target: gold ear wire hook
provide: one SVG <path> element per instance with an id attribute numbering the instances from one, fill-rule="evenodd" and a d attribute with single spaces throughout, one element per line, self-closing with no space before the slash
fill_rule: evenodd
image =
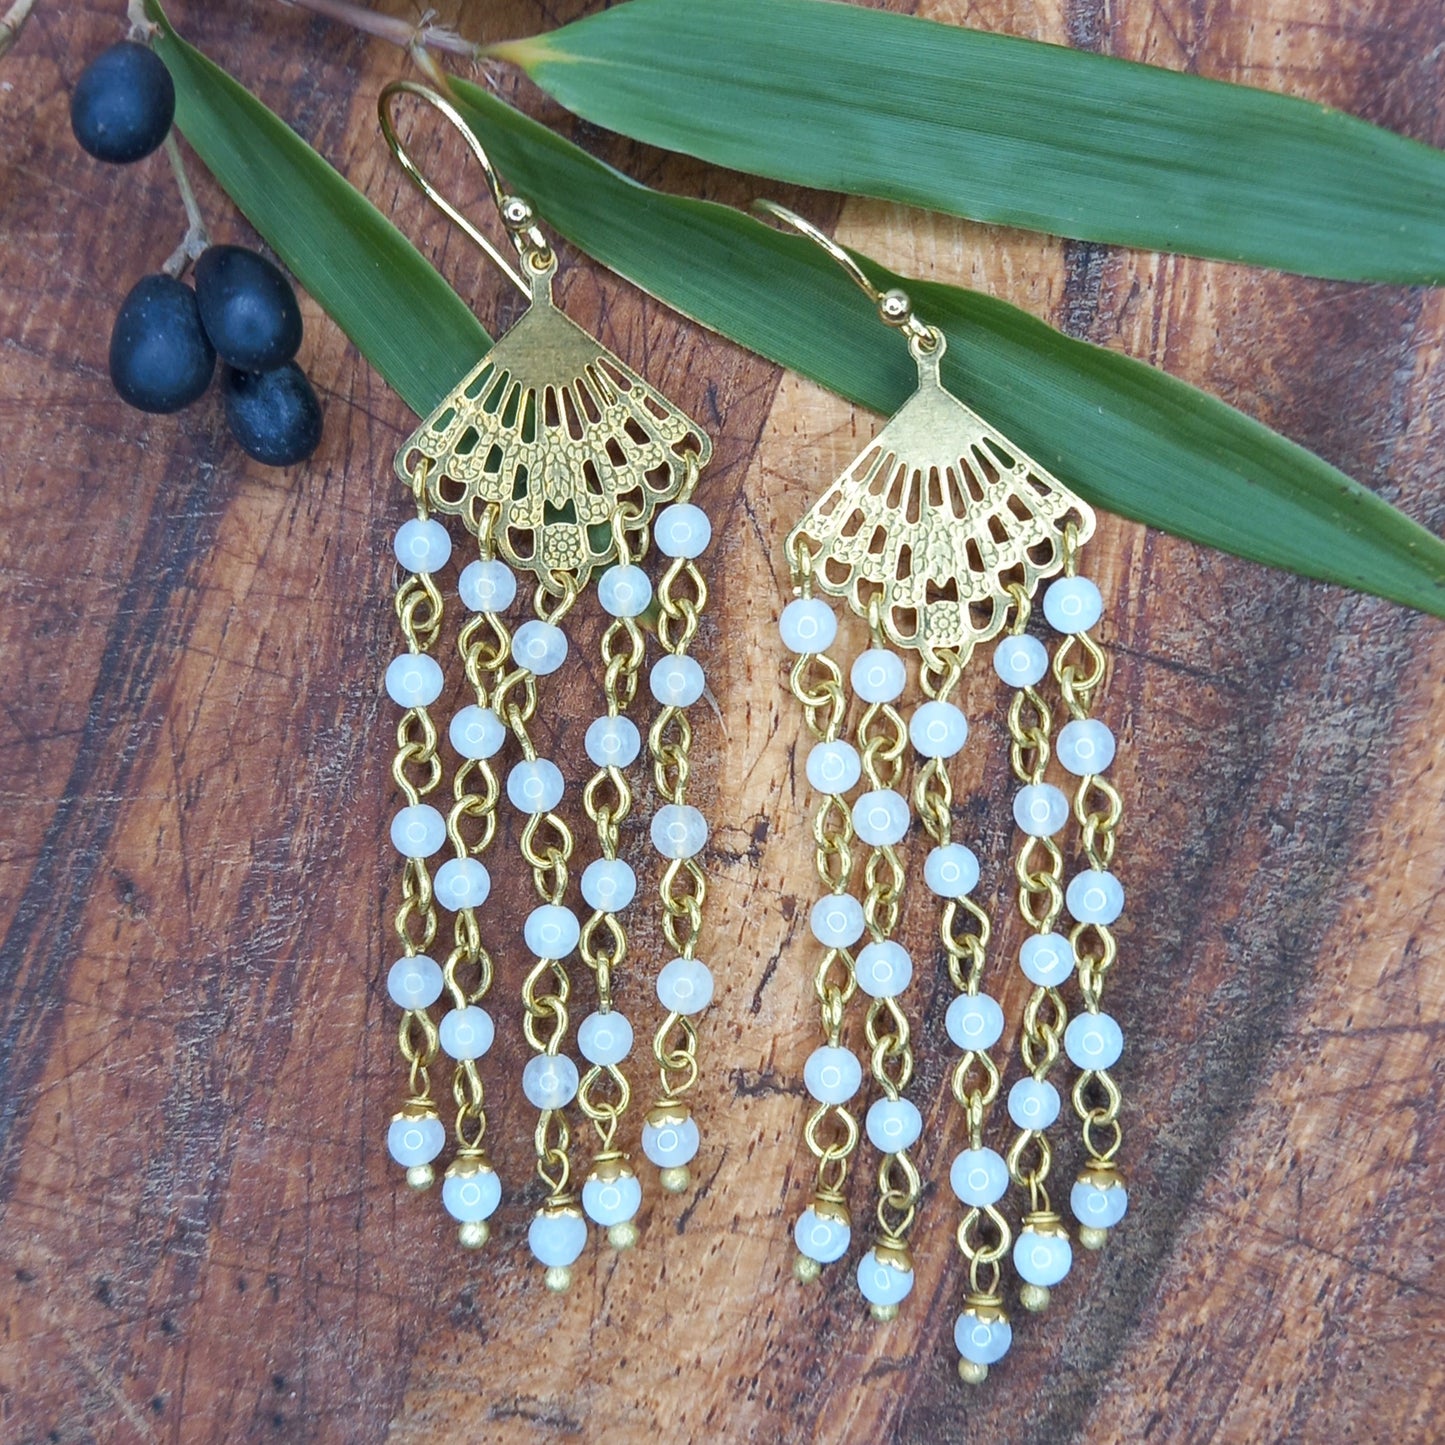
<path id="1" fill-rule="evenodd" d="M 507 192 L 481 143 L 455 107 L 437 91 L 416 82 L 403 80 L 391 83 L 382 91 L 377 104 L 381 130 L 396 160 L 425 197 L 465 232 L 499 267 L 526 297 L 532 295 L 531 283 L 504 257 L 488 238 L 459 211 L 430 182 L 410 156 L 396 133 L 391 105 L 402 93 L 416 97 L 442 114 L 463 137 L 486 177 L 488 187 L 514 248 L 528 271 L 539 275 L 553 263 L 553 251 L 536 225 L 531 204 Z"/>
<path id="2" fill-rule="evenodd" d="M 896 288 L 884 292 L 878 289 L 844 248 L 811 223 L 781 204 L 762 198 L 753 201 L 753 212 L 768 215 L 817 244 L 829 255 L 876 306 L 881 320 L 889 326 L 903 331 L 908 336 L 911 346 L 915 344 L 925 352 L 931 352 L 943 339 L 939 331 L 922 323 L 913 314 L 911 301 L 906 292 Z"/>

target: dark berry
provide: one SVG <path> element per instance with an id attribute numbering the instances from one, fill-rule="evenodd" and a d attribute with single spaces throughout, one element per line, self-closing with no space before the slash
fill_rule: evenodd
<path id="1" fill-rule="evenodd" d="M 114 387 L 122 399 L 141 410 L 154 413 L 174 412 L 196 400 L 208 387 L 215 368 L 215 352 L 201 324 L 194 291 L 189 286 L 163 273 L 143 277 L 127 295 L 117 316 L 110 341 L 109 368 Z"/>
<path id="2" fill-rule="evenodd" d="M 222 387 L 228 424 L 236 441 L 251 457 L 272 466 L 289 466 L 310 456 L 319 444 L 322 427 L 321 411 L 316 395 L 304 373 L 294 361 L 267 372 L 248 372 L 229 367 L 223 371 Z"/>
<path id="3" fill-rule="evenodd" d="M 222 245 L 208 248 L 196 263 L 194 277 L 201 320 L 221 360 L 241 370 L 257 372 L 275 369 L 295 357 L 302 337 L 302 319 L 292 287 L 278 268 L 260 254 L 240 246 Z"/>
<path id="4" fill-rule="evenodd" d="M 153 153 L 164 141 L 174 120 L 176 88 L 165 65 L 149 47 L 125 40 L 106 49 L 85 68 L 71 97 L 71 123 L 80 146 L 96 159 L 114 163 L 131 163 Z"/>

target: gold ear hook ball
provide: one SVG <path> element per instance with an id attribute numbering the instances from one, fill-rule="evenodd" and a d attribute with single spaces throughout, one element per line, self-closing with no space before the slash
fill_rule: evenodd
<path id="1" fill-rule="evenodd" d="M 534 211 L 527 201 L 519 197 L 509 196 L 504 201 L 501 207 L 502 219 L 509 229 L 520 230 L 529 227 L 534 221 Z"/>
<path id="2" fill-rule="evenodd" d="M 879 300 L 878 307 L 881 318 L 888 325 L 898 327 L 906 325 L 912 316 L 912 308 L 910 299 L 904 291 L 895 288 L 885 292 Z"/>

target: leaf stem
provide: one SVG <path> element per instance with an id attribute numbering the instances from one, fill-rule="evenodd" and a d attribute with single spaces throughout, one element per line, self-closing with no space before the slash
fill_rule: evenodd
<path id="1" fill-rule="evenodd" d="M 16 0 L 0 20 L 0 59 L 6 54 L 13 44 L 35 4 L 35 0 Z"/>
<path id="2" fill-rule="evenodd" d="M 175 178 L 187 218 L 187 229 L 180 243 L 162 267 L 164 272 L 173 277 L 179 276 L 189 262 L 196 260 L 210 246 L 210 240 L 185 168 L 179 146 L 172 131 L 165 140 L 164 147 Z"/>
<path id="3" fill-rule="evenodd" d="M 280 0 L 283 4 L 308 10 L 415 53 L 420 48 L 434 49 L 465 56 L 474 61 L 479 58 L 481 48 L 479 44 L 468 41 L 451 29 L 426 23 L 430 11 L 420 24 L 412 24 L 398 18 L 380 14 L 352 0 Z"/>

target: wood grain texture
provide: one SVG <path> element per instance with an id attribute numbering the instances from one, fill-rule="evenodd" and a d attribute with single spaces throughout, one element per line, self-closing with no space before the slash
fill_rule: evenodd
<path id="1" fill-rule="evenodd" d="M 87 161 L 70 139 L 65 98 L 87 57 L 119 34 L 119 8 L 77 16 L 43 0 L 0 74 L 8 146 L 0 170 L 0 504 L 3 508 L 0 895 L 0 1437 L 7 1441 L 828 1441 L 1431 1441 L 1442 1377 L 1434 1202 L 1445 1185 L 1440 1040 L 1444 1026 L 1439 624 L 1105 519 L 1092 552 L 1114 665 L 1103 712 L 1119 733 L 1128 906 L 1110 1006 L 1123 1023 L 1130 1218 L 1103 1256 L 1084 1258 L 1047 1318 L 1018 1322 L 1014 1355 L 978 1394 L 954 1378 L 951 1324 L 962 1294 L 945 1168 L 962 1135 L 946 1098 L 943 979 L 915 983 L 927 1191 L 915 1299 L 889 1328 L 869 1322 L 846 1282 L 806 1291 L 791 1281 L 790 1223 L 808 1194 L 801 1064 L 816 1040 L 804 939 L 811 877 L 799 734 L 774 637 L 782 533 L 878 423 L 670 315 L 582 261 L 565 267 L 563 305 L 707 425 L 717 446 L 702 496 L 717 525 L 714 604 L 701 642 L 722 714 L 699 725 L 698 789 L 713 820 L 708 949 L 721 989 L 704 1027 L 699 1184 L 687 1198 L 649 1198 L 638 1252 L 585 1258 L 570 1296 L 545 1295 L 520 1240 L 537 1188 L 514 1191 L 482 1256 L 456 1251 L 436 1198 L 405 1195 L 381 1143 L 401 1088 L 384 979 L 394 882 L 386 835 L 390 719 L 376 681 L 394 646 L 386 544 L 401 513 L 389 461 L 412 419 L 311 306 L 303 357 L 328 407 L 323 452 L 292 474 L 251 466 L 227 441 L 215 397 L 176 418 L 143 418 L 120 405 L 104 377 L 105 334 L 121 295 L 172 247 L 181 216 L 160 160 L 117 172 Z M 980 286 L 1206 387 L 1325 455 L 1439 530 L 1445 522 L 1435 457 L 1445 411 L 1441 293 L 1325 283 L 988 230 L 887 206 L 807 197 L 804 208 L 900 269 Z M 1445 18 L 1427 1 L 936 0 L 923 13 L 1265 85 L 1338 105 L 1438 145 Z M 376 134 L 372 106 L 398 55 L 283 7 L 181 5 L 172 15 L 419 239 L 494 329 L 514 315 L 509 295 L 401 182 Z M 959 827 L 979 838 L 994 902 L 1003 901 L 1007 776 L 997 695 L 975 678 Z M 530 1169 L 512 950 L 502 962 L 490 1095 L 498 1167 L 518 1182 Z M 570 125 L 534 91 L 500 76 L 504 90 L 648 182 L 743 203 L 754 184 Z M 598 680 L 584 667 L 556 695 L 548 739 L 574 775 Z M 460 28 L 488 39 L 550 27 L 583 5 L 463 6 Z M 201 185 L 219 239 L 247 236 L 213 186 Z M 654 1018 L 642 964 L 621 983 L 624 1007 Z M 525 905 L 506 889 L 495 929 L 508 937 Z M 637 959 L 655 961 L 661 941 L 640 922 Z M 867 1163 L 855 1170 L 857 1217 L 866 1218 Z M 929 923 L 915 912 L 906 936 L 921 951 Z"/>

